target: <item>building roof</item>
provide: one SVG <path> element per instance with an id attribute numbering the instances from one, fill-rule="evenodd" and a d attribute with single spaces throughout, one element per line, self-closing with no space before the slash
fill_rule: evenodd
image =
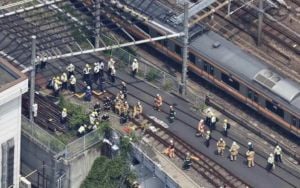
<path id="1" fill-rule="evenodd" d="M 6 60 L 2 58 L 0 58 L 0 92 L 4 91 L 4 90 L 13 86 L 26 79 L 27 78 L 26 75 L 25 75 L 14 67 Z"/>

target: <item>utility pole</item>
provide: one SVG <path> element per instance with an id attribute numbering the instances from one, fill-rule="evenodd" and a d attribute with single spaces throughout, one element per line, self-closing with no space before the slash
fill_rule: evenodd
<path id="1" fill-rule="evenodd" d="M 188 12 L 189 6 L 188 2 L 185 1 L 184 8 L 184 28 L 183 45 L 183 59 L 182 72 L 181 89 L 180 91 L 183 96 L 186 94 L 187 80 L 186 82 L 187 76 L 187 72 L 188 54 L 188 37 L 189 39 L 188 32 L 189 28 L 188 27 Z"/>
<path id="2" fill-rule="evenodd" d="M 258 21 L 258 26 L 257 41 L 257 45 L 260 46 L 261 46 L 262 40 L 261 42 L 262 34 L 262 30 L 263 16 L 264 12 L 263 7 L 263 0 L 259 0 L 259 6 Z"/>
<path id="3" fill-rule="evenodd" d="M 95 48 L 99 48 L 100 36 L 100 29 L 101 25 L 100 23 L 101 17 L 100 19 L 101 10 L 100 12 L 101 7 L 101 3 L 100 1 L 102 0 L 96 0 L 96 31 L 95 44 Z"/>
<path id="4" fill-rule="evenodd" d="M 29 109 L 30 121 L 33 122 L 34 122 L 33 113 L 34 96 L 35 90 L 35 76 L 36 54 L 36 36 L 34 35 L 30 38 L 32 38 L 32 47 L 31 64 L 32 68 L 31 72 L 30 83 L 30 104 Z"/>

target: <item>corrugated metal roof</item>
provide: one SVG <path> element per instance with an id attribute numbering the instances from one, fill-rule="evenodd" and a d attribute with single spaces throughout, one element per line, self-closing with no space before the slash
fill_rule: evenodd
<path id="1" fill-rule="evenodd" d="M 192 41 L 190 45 L 192 47 L 198 51 L 202 54 L 216 62 L 222 66 L 224 66 L 235 73 L 243 76 L 248 78 L 248 79 L 252 80 L 255 75 L 262 69 L 267 68 L 263 64 L 259 63 L 258 64 L 259 60 L 253 56 L 251 56 L 243 51 L 238 47 L 225 39 L 219 35 L 213 32 L 209 31 Z M 213 48 L 213 43 L 219 42 L 221 45 L 217 48 Z"/>
<path id="2" fill-rule="evenodd" d="M 282 79 L 278 82 L 277 82 L 271 90 L 278 95 L 286 100 L 291 103 L 294 98 L 298 95 L 300 94 L 300 92 L 299 85 L 297 85 L 293 82 L 290 80 L 286 79 Z M 300 107 L 299 105 L 298 108 Z"/>

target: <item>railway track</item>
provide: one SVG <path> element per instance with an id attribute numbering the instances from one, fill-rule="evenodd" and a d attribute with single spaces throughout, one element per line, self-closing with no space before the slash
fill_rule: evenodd
<path id="1" fill-rule="evenodd" d="M 267 35 L 274 40 L 282 44 L 289 49 L 299 55 L 300 55 L 300 37 L 296 35 L 289 30 L 285 29 L 275 22 L 270 20 L 270 18 L 264 19 L 263 33 Z M 242 8 L 230 16 L 232 17 L 231 21 L 232 23 L 236 22 L 237 23 L 247 23 L 251 24 L 250 29 L 248 28 L 254 34 L 257 30 L 258 25 L 257 20 L 257 11 L 252 9 Z M 241 4 L 235 1 L 233 1 L 232 6 L 236 6 L 236 8 L 241 5 Z M 224 16 L 224 12 L 227 10 L 223 10 L 223 14 Z"/>
<path id="2" fill-rule="evenodd" d="M 220 187 L 224 185 L 231 187 L 249 187 L 248 184 L 237 177 L 221 166 L 216 163 L 207 156 L 194 149 L 193 147 L 164 127 L 151 118 L 144 114 L 143 113 L 142 118 L 138 120 L 132 119 L 133 123 L 139 126 L 139 128 L 145 127 L 146 123 L 148 128 L 148 126 L 152 126 L 156 127 L 156 131 L 152 131 L 148 129 L 144 130 L 144 134 L 155 139 L 156 140 L 165 147 L 169 147 L 169 140 L 174 138 L 175 149 L 175 153 L 180 159 L 184 160 L 186 153 L 189 152 L 194 156 L 199 158 L 199 161 L 194 161 L 192 167 L 196 172 L 200 174 L 212 184 L 216 187 Z M 96 99 L 103 100 L 98 95 Z M 109 94 L 113 96 L 110 92 Z M 142 120 L 147 120 L 145 121 Z"/>

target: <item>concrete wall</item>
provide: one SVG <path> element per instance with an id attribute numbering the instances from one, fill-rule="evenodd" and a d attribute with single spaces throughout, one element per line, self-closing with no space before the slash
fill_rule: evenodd
<path id="1" fill-rule="evenodd" d="M 66 160 L 62 157 L 55 158 L 53 153 L 52 153 L 45 148 L 41 146 L 36 142 L 26 136 L 22 135 L 21 160 L 22 158 L 22 175 L 25 175 L 36 169 L 41 169 L 44 160 L 46 165 L 45 169 L 45 173 L 49 181 L 47 181 L 47 188 L 54 188 L 56 187 L 61 188 L 79 188 L 82 182 L 88 174 L 92 166 L 95 159 L 100 156 L 100 150 L 97 145 L 83 152 L 77 156 L 71 159 Z M 27 178 L 31 181 L 33 185 L 37 185 L 37 175 L 36 173 Z"/>
<path id="2" fill-rule="evenodd" d="M 14 141 L 14 183 L 16 188 L 18 188 L 18 180 L 20 169 L 20 135 L 21 129 L 20 131 L 21 117 L 21 97 L 18 97 L 6 103 L 1 105 L 0 114 L 0 164 L 2 163 L 2 159 L 1 146 L 2 143 L 7 142 L 7 140 L 13 139 Z M 1 172 L 1 168 L 0 170 L 0 180 L 2 175 Z"/>
<path id="3" fill-rule="evenodd" d="M 69 188 L 79 188 L 81 184 L 88 174 L 96 158 L 100 156 L 100 148 L 96 146 L 86 151 L 85 151 L 75 158 L 69 160 L 67 165 L 68 167 L 66 179 L 69 181 Z"/>

